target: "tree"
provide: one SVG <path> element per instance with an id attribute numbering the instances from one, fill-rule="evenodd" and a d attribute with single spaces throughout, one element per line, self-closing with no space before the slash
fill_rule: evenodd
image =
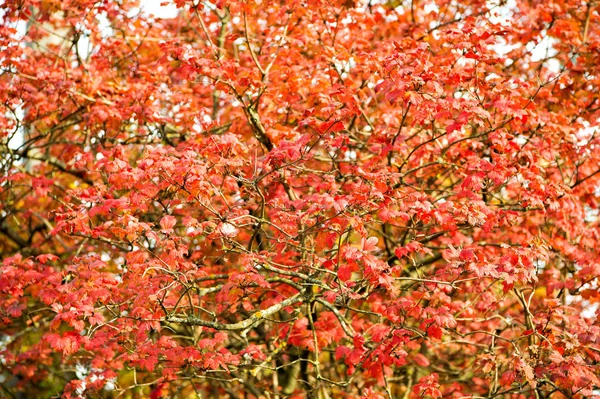
<path id="1" fill-rule="evenodd" d="M 4 2 L 0 26 L 1 167 L 0 188 L 0 313 L 0 386 L 4 397 L 334 398 L 515 397 L 550 398 L 590 397 L 599 386 L 600 328 L 598 323 L 600 140 L 600 7 L 596 1 L 369 1 L 363 0 L 199 1 L 176 0 L 178 16 L 160 20 L 130 0 L 9 0 Z"/>

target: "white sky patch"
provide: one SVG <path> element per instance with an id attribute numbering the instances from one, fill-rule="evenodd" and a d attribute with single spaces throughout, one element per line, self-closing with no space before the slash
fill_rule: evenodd
<path id="1" fill-rule="evenodd" d="M 111 27 L 110 22 L 108 19 L 106 12 L 102 12 L 104 13 L 98 13 L 96 17 L 96 18 L 98 22 L 98 27 L 102 38 L 107 38 L 113 36 L 114 32 L 112 28 Z"/>
<path id="2" fill-rule="evenodd" d="M 554 57 L 557 53 L 553 46 L 554 43 L 556 43 L 556 40 L 547 35 L 545 35 L 540 42 L 536 45 L 530 42 L 527 46 L 527 50 L 531 51 L 532 61 L 539 61 L 549 57 Z"/>
<path id="3" fill-rule="evenodd" d="M 557 51 L 555 50 L 553 46 L 557 41 L 553 38 L 547 35 L 545 35 L 540 42 L 536 45 L 530 42 L 527 46 L 527 48 L 531 53 L 531 60 L 535 62 L 541 61 L 545 59 L 549 59 L 545 63 L 546 68 L 553 73 L 559 73 L 561 68 L 560 62 L 553 57 L 557 55 Z"/>
<path id="4" fill-rule="evenodd" d="M 436 12 L 436 14 L 439 10 L 439 8 L 436 4 L 432 3 L 429 3 L 424 6 L 424 11 L 427 13 Z"/>
<path id="5" fill-rule="evenodd" d="M 495 24 L 506 25 L 510 25 L 513 14 L 513 10 L 517 7 L 515 0 L 509 0 L 505 2 L 498 0 L 492 0 L 487 2 L 487 6 L 491 11 L 488 13 L 490 22 Z M 498 54 L 502 56 L 519 47 L 519 45 L 509 45 L 502 37 L 498 37 L 499 43 L 492 45 L 491 48 Z"/>
<path id="6" fill-rule="evenodd" d="M 596 319 L 596 313 L 600 305 L 600 304 L 596 303 L 589 303 L 589 301 L 585 300 L 579 295 L 572 295 L 568 294 L 566 300 L 567 304 L 569 305 L 573 303 L 579 302 L 585 304 L 584 308 L 580 314 L 582 317 L 587 318 L 594 320 Z M 589 288 L 589 284 L 585 284 L 583 288 Z"/>
<path id="7" fill-rule="evenodd" d="M 15 115 L 9 113 L 6 115 L 10 118 L 16 118 L 18 122 L 21 126 L 16 133 L 11 136 L 7 144 L 10 149 L 16 150 L 20 148 L 24 143 L 24 136 L 23 132 L 22 121 L 25 115 L 20 104 L 15 111 Z M 25 44 L 22 40 L 25 35 L 27 31 L 27 22 L 22 20 L 18 20 L 13 27 L 17 31 L 14 37 L 20 47 L 25 47 Z M 4 17 L 5 11 L 0 7 L 0 21 Z M 0 59 L 0 67 L 3 67 L 3 59 Z M 3 3 L 4 2 L 0 2 L 0 6 Z"/>
<path id="8" fill-rule="evenodd" d="M 598 220 L 598 215 L 600 214 L 600 210 L 598 209 L 594 209 L 590 207 L 587 205 L 584 206 L 585 215 L 584 220 L 588 223 L 596 223 Z"/>
<path id="9" fill-rule="evenodd" d="M 600 132 L 598 125 L 592 126 L 589 121 L 582 119 L 584 118 L 579 118 L 578 122 L 580 122 L 584 127 L 577 131 L 573 136 L 576 141 L 578 146 L 582 147 L 587 146 L 592 139 Z"/>
<path id="10" fill-rule="evenodd" d="M 510 45 L 506 42 L 504 38 L 500 37 L 499 37 L 497 43 L 490 46 L 492 50 L 496 52 L 498 55 L 503 56 L 507 55 L 510 52 L 520 47 L 520 44 L 510 44 Z"/>
<path id="11" fill-rule="evenodd" d="M 348 61 L 338 60 L 334 57 L 333 60 L 334 66 L 338 73 L 343 74 L 341 73 L 346 73 L 356 66 L 356 62 L 353 57 L 350 57 Z"/>
<path id="12" fill-rule="evenodd" d="M 164 19 L 168 19 L 176 17 L 178 13 L 178 9 L 175 4 L 171 1 L 159 0 L 142 0 L 140 3 L 142 11 L 150 14 L 157 18 Z"/>
<path id="13" fill-rule="evenodd" d="M 531 42 L 527 44 L 527 50 L 531 52 L 531 60 L 535 62 L 548 59 L 545 63 L 546 68 L 553 73 L 559 73 L 561 66 L 559 61 L 553 58 L 557 53 L 553 46 L 556 40 L 548 36 L 545 31 L 541 33 L 543 37 L 537 44 Z M 509 0 L 504 4 L 498 3 L 498 0 L 492 0 L 488 2 L 488 7 L 494 7 L 490 14 L 489 20 L 494 23 L 498 23 L 504 25 L 509 25 L 514 17 L 513 11 L 517 6 L 515 0 Z M 506 43 L 499 43 L 491 47 L 500 55 L 506 55 L 511 51 L 519 47 L 519 44 L 509 45 Z"/>
<path id="14" fill-rule="evenodd" d="M 560 65 L 559 61 L 553 58 L 557 53 L 552 45 L 557 41 L 544 33 L 544 36 L 539 43 L 536 44 L 531 42 L 527 44 L 527 48 L 531 53 L 531 59 L 535 62 L 550 58 L 544 65 L 552 72 L 557 74 L 560 70 Z M 486 4 L 491 10 L 489 14 L 489 22 L 505 25 L 510 25 L 514 16 L 514 11 L 517 5 L 515 0 L 509 0 L 505 2 L 502 0 L 491 0 Z M 500 38 L 500 42 L 491 47 L 497 53 L 502 56 L 519 47 L 519 44 L 509 45 Z"/>
<path id="15" fill-rule="evenodd" d="M 346 151 L 344 155 L 344 161 L 348 162 L 353 161 L 354 161 L 357 159 L 357 155 L 356 151 L 352 150 L 348 150 L 350 151 Z"/>
<path id="16" fill-rule="evenodd" d="M 492 0 L 487 3 L 488 8 L 491 9 L 489 18 L 490 22 L 505 25 L 510 24 L 513 11 L 517 6 L 515 0 L 509 0 L 505 2 L 501 0 Z"/>

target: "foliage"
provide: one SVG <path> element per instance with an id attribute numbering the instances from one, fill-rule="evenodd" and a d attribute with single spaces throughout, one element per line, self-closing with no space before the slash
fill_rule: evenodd
<path id="1" fill-rule="evenodd" d="M 1 167 L 0 184 L 0 328 L 1 390 L 5 397 L 254 398 L 590 397 L 599 386 L 600 332 L 597 316 L 600 267 L 599 174 L 600 5 L 595 1 L 549 0 L 480 1 L 253 0 L 208 2 L 177 0 L 178 16 L 164 19 L 144 12 L 134 0 L 23 0 L 4 2 L 0 26 Z"/>

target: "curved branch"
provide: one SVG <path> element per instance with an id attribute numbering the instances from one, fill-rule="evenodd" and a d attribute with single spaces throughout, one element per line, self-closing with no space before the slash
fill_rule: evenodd
<path id="1" fill-rule="evenodd" d="M 163 318 L 162 321 L 183 324 L 192 326 L 200 326 L 212 328 L 216 330 L 225 330 L 229 331 L 244 330 L 252 327 L 284 308 L 294 304 L 303 302 L 304 298 L 299 293 L 287 299 L 264 310 L 255 312 L 251 317 L 237 323 L 228 324 L 212 321 L 203 320 L 193 316 L 172 316 L 170 315 Z"/>

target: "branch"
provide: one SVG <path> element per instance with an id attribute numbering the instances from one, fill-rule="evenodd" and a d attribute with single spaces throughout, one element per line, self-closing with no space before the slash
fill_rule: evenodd
<path id="1" fill-rule="evenodd" d="M 574 188 L 587 180 L 600 173 L 600 169 L 599 169 L 587 176 L 582 179 L 578 179 L 570 188 Z"/>
<path id="2" fill-rule="evenodd" d="M 388 166 L 392 167 L 392 158 L 394 150 L 394 146 L 396 141 L 399 136 L 400 135 L 405 123 L 407 115 L 409 111 L 412 104 L 412 103 L 409 102 L 407 106 L 406 110 L 403 114 L 399 127 L 397 132 L 393 138 L 391 144 L 391 148 L 389 153 L 388 154 Z"/>
<path id="3" fill-rule="evenodd" d="M 46 157 L 42 155 L 30 155 L 28 150 L 16 152 L 22 158 L 45 163 L 56 168 L 62 172 L 69 174 L 81 180 L 85 183 L 92 186 L 94 185 L 94 182 L 90 179 L 86 177 L 86 171 L 79 169 L 69 169 L 64 163 L 57 159 L 51 156 Z"/>
<path id="4" fill-rule="evenodd" d="M 256 138 L 269 152 L 273 149 L 273 145 L 269 137 L 267 136 L 266 131 L 260 120 L 260 118 L 255 108 L 251 105 L 244 107 L 245 113 L 250 124 L 253 130 L 254 134 Z"/>
<path id="5" fill-rule="evenodd" d="M 342 328 L 348 337 L 353 338 L 356 336 L 356 332 L 355 332 L 350 324 L 340 312 L 337 308 L 325 300 L 321 298 L 314 299 L 321 304 L 334 313 L 334 314 L 338 319 Z"/>
<path id="6" fill-rule="evenodd" d="M 4 234 L 7 237 L 16 244 L 22 249 L 26 248 L 29 246 L 26 240 L 21 237 L 18 233 L 10 228 L 5 224 L 3 220 L 2 219 L 2 223 L 0 223 L 0 233 Z"/>
<path id="7" fill-rule="evenodd" d="M 229 324 L 203 320 L 193 316 L 172 316 L 170 315 L 162 319 L 162 321 L 177 323 L 188 325 L 201 326 L 215 329 L 216 330 L 226 330 L 230 331 L 239 330 L 244 330 L 252 327 L 284 308 L 297 303 L 303 302 L 304 298 L 299 293 L 287 299 L 264 310 L 255 312 L 251 317 L 237 323 Z"/>
<path id="8" fill-rule="evenodd" d="M 593 6 L 592 1 L 589 1 L 587 4 L 586 14 L 583 33 L 582 36 L 582 45 L 584 45 L 587 43 L 589 28 L 590 22 L 591 10 Z"/>
<path id="9" fill-rule="evenodd" d="M 253 61 L 260 72 L 261 74 L 261 78 L 263 78 L 266 74 L 264 70 L 261 66 L 258 60 L 256 55 L 253 50 L 249 39 L 248 28 L 247 15 L 245 11 L 243 14 L 244 25 L 245 29 L 245 37 L 247 45 Z"/>

